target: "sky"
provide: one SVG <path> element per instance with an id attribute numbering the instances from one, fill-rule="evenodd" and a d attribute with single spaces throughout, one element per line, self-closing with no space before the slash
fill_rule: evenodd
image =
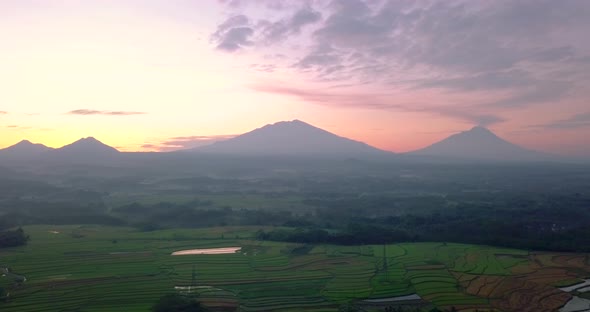
<path id="1" fill-rule="evenodd" d="M 403 152 L 422 148 L 454 133 L 483 125 L 507 140 L 528 148 L 565 155 L 590 156 L 590 39 L 590 0 L 455 1 L 373 0 L 108 0 L 96 1 L 62 0 L 0 0 L 0 149 L 25 139 L 57 148 L 90 135 L 123 151 L 166 151 L 193 147 L 232 137 L 270 123 L 298 119 L 334 133 L 387 150 Z"/>

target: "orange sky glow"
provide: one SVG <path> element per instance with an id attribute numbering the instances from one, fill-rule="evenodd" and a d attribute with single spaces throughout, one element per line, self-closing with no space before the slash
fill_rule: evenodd
<path id="1" fill-rule="evenodd" d="M 329 1 L 309 1 L 303 8 L 316 15 L 295 15 L 305 1 L 281 1 L 281 8 L 262 0 L 257 5 L 226 1 L 159 1 L 109 0 L 103 1 L 0 1 L 0 149 L 24 139 L 58 148 L 82 137 L 92 136 L 122 151 L 165 151 L 191 147 L 240 134 L 273 122 L 299 119 L 339 135 L 362 141 L 382 149 L 403 152 L 421 148 L 452 134 L 482 123 L 507 140 L 532 149 L 571 155 L 589 155 L 590 119 L 587 88 L 590 48 L 586 45 L 574 45 L 575 38 L 560 38 L 555 47 L 568 46 L 573 64 L 552 54 L 542 57 L 520 58 L 503 67 L 491 68 L 496 59 L 469 67 L 457 66 L 438 55 L 411 59 L 394 46 L 382 59 L 367 57 L 378 48 L 361 50 L 359 42 L 373 43 L 359 34 L 346 39 L 337 36 L 336 17 L 341 17 L 348 11 Z M 498 87 L 480 87 L 464 82 L 463 77 L 485 77 Z M 383 7 L 368 6 L 367 22 L 376 27 L 382 25 L 373 21 Z M 415 29 L 408 29 L 415 46 L 426 42 Z M 316 43 L 321 39 L 332 43 L 329 49 Z M 329 56 L 341 61 L 335 65 L 326 61 Z M 564 86 L 548 93 L 546 86 Z M 400 37 L 403 29 L 389 33 Z M 244 15 L 243 21 L 230 18 Z"/>

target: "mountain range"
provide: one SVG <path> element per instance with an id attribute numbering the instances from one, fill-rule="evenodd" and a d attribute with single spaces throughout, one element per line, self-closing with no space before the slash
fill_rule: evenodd
<path id="1" fill-rule="evenodd" d="M 42 144 L 37 144 L 24 140 L 12 146 L 0 150 L 0 160 L 23 162 L 41 160 L 53 162 L 57 161 L 62 162 L 84 163 L 101 162 L 111 159 L 120 152 L 116 149 L 105 144 L 92 137 L 84 138 L 65 146 L 56 149 L 48 147 Z"/>
<path id="2" fill-rule="evenodd" d="M 267 125 L 231 139 L 180 152 L 184 155 L 192 155 L 196 157 L 202 155 L 265 156 L 320 157 L 325 158 L 355 159 L 394 158 L 396 154 L 373 147 L 365 143 L 342 137 L 298 120 L 279 122 Z M 428 156 L 443 159 L 489 161 L 536 161 L 557 160 L 555 156 L 526 149 L 502 139 L 486 128 L 475 127 L 470 130 L 455 134 L 441 141 L 419 150 L 405 154 L 405 158 Z M 145 154 L 143 153 L 123 153 L 89 136 L 57 149 L 50 148 L 41 144 L 34 144 L 25 140 L 13 146 L 0 150 L 0 160 L 14 160 L 29 161 L 36 158 L 59 160 L 67 162 L 104 162 L 123 154 Z"/>

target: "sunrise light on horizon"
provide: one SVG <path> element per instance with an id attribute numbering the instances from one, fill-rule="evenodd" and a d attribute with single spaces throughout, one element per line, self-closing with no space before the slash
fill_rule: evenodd
<path id="1" fill-rule="evenodd" d="M 503 138 L 527 148 L 564 155 L 590 156 L 590 103 L 590 42 L 584 39 L 590 27 L 590 10 L 584 1 L 491 1 L 290 1 L 184 0 L 162 1 L 116 0 L 98 1 L 48 0 L 0 1 L 0 84 L 0 149 L 25 139 L 57 148 L 90 135 L 122 151 L 166 151 L 193 147 L 241 134 L 277 121 L 298 119 L 328 131 L 390 151 L 404 152 L 422 148 L 450 135 L 480 125 L 487 127 Z"/>

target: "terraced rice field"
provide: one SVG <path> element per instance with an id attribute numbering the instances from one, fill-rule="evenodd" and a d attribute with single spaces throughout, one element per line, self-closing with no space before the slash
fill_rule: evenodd
<path id="1" fill-rule="evenodd" d="M 390 304 L 412 304 L 429 309 L 433 307 L 446 308 L 453 306 L 463 311 L 556 311 L 571 299 L 572 295 L 557 288 L 570 285 L 590 276 L 590 268 L 587 255 L 575 254 L 531 253 L 523 251 L 471 245 L 436 243 L 417 243 L 371 246 L 342 246 L 320 245 L 302 249 L 296 244 L 257 241 L 252 238 L 259 228 L 222 228 L 141 232 L 129 228 L 92 226 L 33 226 L 24 229 L 32 237 L 28 246 L 0 250 L 0 268 L 9 268 L 12 273 L 0 278 L 0 286 L 7 288 L 10 294 L 8 302 L 0 304 L 0 311 L 147 311 L 156 300 L 165 293 L 178 292 L 198 295 L 201 302 L 218 311 L 336 311 L 341 304 L 353 302 L 363 305 L 363 300 L 387 298 L 417 294 L 422 300 L 384 300 Z M 240 252 L 170 256 L 173 252 L 181 250 L 227 248 L 239 248 Z M 378 301 L 366 301 L 366 310 L 383 310 Z M 25 282 L 15 280 L 16 275 L 26 276 Z"/>

